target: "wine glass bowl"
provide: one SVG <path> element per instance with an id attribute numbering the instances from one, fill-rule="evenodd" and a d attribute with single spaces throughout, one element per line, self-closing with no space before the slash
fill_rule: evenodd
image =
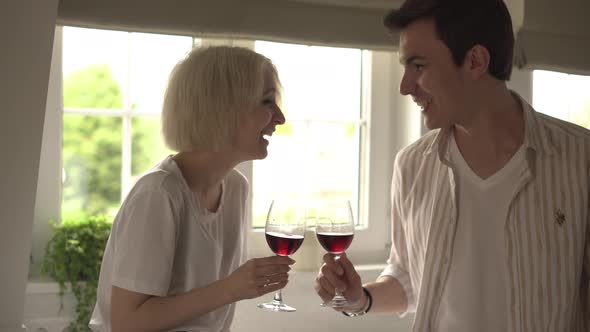
<path id="1" fill-rule="evenodd" d="M 316 236 L 321 246 L 328 252 L 334 255 L 336 261 L 340 259 L 340 255 L 346 251 L 352 242 L 354 235 L 354 220 L 350 203 L 347 199 L 343 201 L 336 201 L 326 202 L 316 209 L 314 218 L 315 220 L 315 226 Z M 351 305 L 342 294 L 340 290 L 336 289 L 335 294 L 331 301 L 322 304 L 322 306 L 335 307 L 335 308 L 344 307 Z"/>
<path id="2" fill-rule="evenodd" d="M 296 234 L 285 234 L 281 232 L 270 231 L 266 231 L 265 236 L 267 243 L 272 251 L 276 254 L 282 256 L 289 256 L 295 253 L 299 248 L 303 242 L 305 236 Z"/>
<path id="3" fill-rule="evenodd" d="M 303 242 L 305 233 L 307 220 L 305 214 L 305 209 L 302 205 L 292 201 L 278 200 L 273 200 L 270 205 L 267 215 L 265 229 L 265 235 L 266 241 L 269 247 L 276 255 L 283 256 L 289 256 L 295 253 L 299 249 Z M 280 288 L 275 294 L 273 300 L 269 302 L 258 304 L 259 308 L 272 311 L 283 312 L 291 312 L 296 311 L 296 309 L 284 303 L 282 297 L 282 291 Z"/>
<path id="4" fill-rule="evenodd" d="M 324 232 L 322 233 L 317 233 L 317 237 L 318 241 L 325 250 L 330 253 L 337 255 L 342 253 L 351 245 L 354 234 L 349 232 L 333 233 Z"/>

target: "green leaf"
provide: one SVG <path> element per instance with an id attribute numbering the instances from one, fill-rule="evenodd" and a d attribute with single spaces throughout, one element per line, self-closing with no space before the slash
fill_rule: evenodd
<path id="1" fill-rule="evenodd" d="M 71 214 L 79 217 L 66 220 L 60 224 L 52 221 L 53 235 L 47 245 L 45 254 L 42 264 L 42 274 L 47 275 L 54 279 L 60 286 L 60 296 L 64 293 L 66 287 L 70 287 L 77 301 L 76 308 L 76 320 L 68 327 L 68 331 L 89 331 L 88 325 L 96 299 L 96 293 L 100 268 L 105 248 L 113 223 L 104 215 L 85 216 L 87 214 L 79 212 Z"/>

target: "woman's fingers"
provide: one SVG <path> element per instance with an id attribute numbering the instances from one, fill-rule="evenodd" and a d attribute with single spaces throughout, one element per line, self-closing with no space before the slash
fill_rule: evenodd
<path id="1" fill-rule="evenodd" d="M 288 265 L 265 265 L 261 266 L 257 266 L 255 270 L 255 274 L 257 277 L 262 276 L 272 275 L 282 273 L 286 273 L 290 271 L 291 267 Z"/>
<path id="2" fill-rule="evenodd" d="M 294 260 L 286 256 L 271 256 L 251 259 L 236 271 L 236 282 L 242 285 L 243 293 L 243 298 L 248 298 L 257 297 L 272 292 L 276 291 L 286 286 L 289 277 L 288 273 L 291 269 L 290 265 L 295 264 Z"/>
<path id="3" fill-rule="evenodd" d="M 256 266 L 275 265 L 291 265 L 295 263 L 295 260 L 287 256 L 271 256 L 267 257 L 264 257 L 252 259 L 252 260 Z"/>
<path id="4" fill-rule="evenodd" d="M 287 280 L 276 283 L 270 284 L 260 287 L 259 286 L 260 295 L 261 295 L 277 291 L 280 289 L 284 288 L 287 285 L 288 281 L 289 280 Z"/>
<path id="5" fill-rule="evenodd" d="M 269 276 L 278 274 L 287 273 L 291 270 L 290 265 L 294 264 L 295 261 L 288 257 L 284 256 L 272 256 L 268 257 L 258 258 L 253 259 L 248 262 L 250 266 L 252 275 L 256 278 Z"/>
<path id="6" fill-rule="evenodd" d="M 263 276 L 258 277 L 256 280 L 256 284 L 258 287 L 263 286 L 267 286 L 271 284 L 280 283 L 288 280 L 288 274 L 286 273 L 280 273 L 276 274 Z"/>

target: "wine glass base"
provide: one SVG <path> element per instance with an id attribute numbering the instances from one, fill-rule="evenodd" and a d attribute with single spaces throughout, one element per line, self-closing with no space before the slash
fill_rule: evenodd
<path id="1" fill-rule="evenodd" d="M 273 301 L 266 303 L 258 304 L 257 307 L 263 309 L 271 311 L 280 312 L 295 312 L 296 308 L 287 305 L 281 302 L 277 301 Z"/>
<path id="2" fill-rule="evenodd" d="M 353 305 L 353 303 L 351 303 L 348 301 L 343 297 L 339 298 L 335 298 L 330 301 L 325 303 L 324 303 L 319 304 L 324 307 L 338 308 L 347 307 Z"/>

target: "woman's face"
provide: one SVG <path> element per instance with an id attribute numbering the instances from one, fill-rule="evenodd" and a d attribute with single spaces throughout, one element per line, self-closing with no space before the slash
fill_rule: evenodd
<path id="1" fill-rule="evenodd" d="M 274 77 L 270 71 L 265 76 L 264 93 L 259 99 L 256 106 L 252 111 L 240 113 L 237 128 L 235 147 L 240 154 L 240 159 L 246 160 L 259 159 L 264 159 L 268 153 L 267 148 L 269 141 L 264 136 L 271 136 L 275 130 L 275 127 L 285 123 L 285 118 L 281 110 L 276 103 L 277 95 L 277 89 Z"/>

